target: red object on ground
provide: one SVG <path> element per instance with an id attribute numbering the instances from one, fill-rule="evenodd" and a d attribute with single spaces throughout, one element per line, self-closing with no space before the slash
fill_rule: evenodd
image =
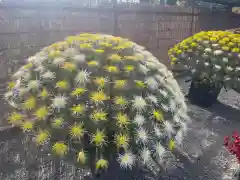
<path id="1" fill-rule="evenodd" d="M 224 139 L 224 145 L 228 150 L 231 154 L 235 155 L 239 163 L 240 163 L 240 136 L 237 131 L 234 131 L 231 137 L 225 136 Z"/>

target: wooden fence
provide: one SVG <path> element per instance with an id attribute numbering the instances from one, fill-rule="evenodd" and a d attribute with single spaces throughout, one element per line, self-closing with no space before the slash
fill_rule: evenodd
<path id="1" fill-rule="evenodd" d="M 64 39 L 67 35 L 73 35 L 82 32 L 99 32 L 128 38 L 144 46 L 156 56 L 161 61 L 168 66 L 167 50 L 177 42 L 193 34 L 202 30 L 221 30 L 233 28 L 240 26 L 240 16 L 229 12 L 208 11 L 204 9 L 163 6 L 159 5 L 123 4 L 114 5 L 110 4 L 104 6 L 84 7 L 79 4 L 68 3 L 46 2 L 22 2 L 16 2 L 0 3 L 0 85 L 1 95 L 5 90 L 5 83 L 11 72 L 17 70 L 27 56 L 33 55 L 43 47 L 56 41 Z M 7 112 L 7 108 L 2 107 L 0 113 Z M 3 104 L 3 100 L 0 103 Z"/>

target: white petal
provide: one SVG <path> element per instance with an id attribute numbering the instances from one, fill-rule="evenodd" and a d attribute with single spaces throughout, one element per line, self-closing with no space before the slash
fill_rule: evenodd
<path id="1" fill-rule="evenodd" d="M 62 65 L 62 63 L 63 65 L 66 60 L 65 59 L 60 57 L 61 58 L 57 57 L 59 58 L 55 58 L 53 61 L 53 65 L 54 64 L 58 66 Z"/>
<path id="2" fill-rule="evenodd" d="M 165 130 L 169 138 L 171 138 L 171 134 L 175 132 L 173 128 L 172 124 L 167 121 L 164 121 L 164 126 L 165 126 L 164 130 Z"/>
<path id="3" fill-rule="evenodd" d="M 146 75 L 149 71 L 149 69 L 145 66 L 141 64 L 139 66 L 139 71 L 144 74 Z"/>
<path id="4" fill-rule="evenodd" d="M 85 57 L 86 58 L 84 54 L 77 54 L 79 55 L 75 55 L 73 58 L 74 62 L 79 63 L 87 62 L 85 61 Z"/>
<path id="5" fill-rule="evenodd" d="M 149 77 L 145 79 L 145 82 L 149 89 L 150 88 L 151 90 L 155 90 L 158 89 L 159 85 L 159 84 L 153 77 Z"/>
<path id="6" fill-rule="evenodd" d="M 136 133 L 137 141 L 138 143 L 139 141 L 143 143 L 146 143 L 147 142 L 149 138 L 147 133 L 145 129 L 141 128 L 137 130 L 137 135 Z"/>
<path id="7" fill-rule="evenodd" d="M 141 150 L 141 158 L 143 162 L 143 164 L 147 164 L 151 159 L 151 151 L 145 147 Z"/>
<path id="8" fill-rule="evenodd" d="M 160 142 L 158 142 L 155 146 L 155 150 L 158 157 L 160 158 L 164 155 L 166 151 L 163 146 L 162 146 Z"/>
<path id="9" fill-rule="evenodd" d="M 154 126 L 154 132 L 157 137 L 159 137 L 159 138 L 163 136 L 163 133 L 162 133 L 160 128 L 156 126 Z"/>
<path id="10" fill-rule="evenodd" d="M 138 125 L 138 126 L 142 126 L 145 121 L 145 117 L 139 114 L 137 114 L 134 119 L 134 123 Z"/>

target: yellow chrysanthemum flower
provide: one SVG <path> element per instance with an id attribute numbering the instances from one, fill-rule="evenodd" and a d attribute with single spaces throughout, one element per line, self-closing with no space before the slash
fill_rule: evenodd
<path id="1" fill-rule="evenodd" d="M 77 158 L 77 162 L 82 163 L 80 164 L 85 164 L 87 157 L 86 158 L 86 153 L 83 151 L 79 151 L 81 152 L 78 152 Z"/>
<path id="2" fill-rule="evenodd" d="M 76 66 L 74 63 L 66 62 L 61 66 L 61 68 L 72 72 L 72 71 L 76 70 L 77 67 Z"/>
<path id="3" fill-rule="evenodd" d="M 96 85 L 97 85 L 101 88 L 105 86 L 105 85 L 108 81 L 107 78 L 103 77 L 96 77 L 94 81 Z"/>
<path id="4" fill-rule="evenodd" d="M 12 81 L 8 83 L 8 90 L 12 90 L 15 86 L 17 84 L 13 81 Z"/>
<path id="5" fill-rule="evenodd" d="M 12 112 L 8 118 L 9 123 L 16 125 L 14 124 L 20 124 L 21 122 L 25 117 L 24 115 L 16 112 L 13 112 L 13 114 Z"/>
<path id="6" fill-rule="evenodd" d="M 115 137 L 115 141 L 117 148 L 121 148 L 121 147 L 125 149 L 129 146 L 129 140 L 130 140 L 128 135 L 126 134 L 117 134 Z"/>
<path id="7" fill-rule="evenodd" d="M 67 81 L 63 80 L 62 81 L 58 81 L 56 84 L 56 88 L 58 88 L 62 90 L 64 90 L 68 89 L 69 85 Z"/>
<path id="8" fill-rule="evenodd" d="M 230 51 L 234 53 L 239 53 L 240 51 L 240 49 L 238 48 L 234 48 Z"/>
<path id="9" fill-rule="evenodd" d="M 124 59 L 127 60 L 133 60 L 133 61 L 137 60 L 137 57 L 135 56 L 124 56 Z"/>
<path id="10" fill-rule="evenodd" d="M 35 108 L 36 106 L 36 99 L 34 97 L 30 97 L 27 99 L 26 100 L 23 104 L 22 107 L 23 109 L 27 109 L 30 110 Z"/>
<path id="11" fill-rule="evenodd" d="M 121 107 L 125 107 L 128 103 L 127 99 L 126 99 L 122 96 L 116 96 L 114 99 L 114 104 L 120 106 Z"/>
<path id="12" fill-rule="evenodd" d="M 53 51 L 50 51 L 49 54 L 50 59 L 51 58 L 55 58 L 60 56 L 61 54 L 61 52 L 57 50 Z"/>
<path id="13" fill-rule="evenodd" d="M 102 91 L 95 91 L 97 92 L 92 92 L 90 95 L 91 102 L 92 101 L 95 103 L 101 103 L 106 100 L 107 100 L 107 95 Z"/>
<path id="14" fill-rule="evenodd" d="M 40 130 L 36 136 L 36 137 L 35 141 L 37 145 L 41 145 L 45 143 L 48 139 L 50 136 L 49 132 L 45 130 Z"/>
<path id="15" fill-rule="evenodd" d="M 229 47 L 225 46 L 224 47 L 223 45 L 222 50 L 227 51 L 231 50 L 230 49 Z"/>
<path id="16" fill-rule="evenodd" d="M 129 117 L 128 119 L 127 115 L 121 112 L 120 112 L 116 115 L 116 119 L 117 123 L 116 121 L 117 127 L 122 128 L 126 128 L 128 124 L 129 125 L 130 124 Z"/>
<path id="17" fill-rule="evenodd" d="M 47 98 L 49 95 L 49 94 L 46 88 L 45 88 L 40 92 L 39 96 L 43 99 Z"/>
<path id="18" fill-rule="evenodd" d="M 112 54 L 111 57 L 110 55 L 108 59 L 114 62 L 120 62 L 122 60 L 121 56 L 120 56 L 117 54 Z"/>
<path id="19" fill-rule="evenodd" d="M 105 68 L 107 72 L 114 73 L 116 73 L 120 70 L 115 66 L 106 66 Z"/>
<path id="20" fill-rule="evenodd" d="M 107 119 L 107 113 L 100 109 L 101 110 L 97 110 L 93 111 L 93 113 L 91 115 L 91 119 L 97 122 L 100 121 L 106 121 Z"/>
<path id="21" fill-rule="evenodd" d="M 85 88 L 77 88 L 71 92 L 71 96 L 79 96 L 83 94 L 87 91 Z"/>
<path id="22" fill-rule="evenodd" d="M 135 68 L 135 67 L 131 65 L 126 65 L 128 66 L 124 66 L 124 71 L 127 72 L 132 72 Z"/>
<path id="23" fill-rule="evenodd" d="M 145 82 L 139 80 L 135 80 L 136 87 L 141 89 L 146 88 L 146 86 Z"/>
<path id="24" fill-rule="evenodd" d="M 25 131 L 29 131 L 33 129 L 34 127 L 34 125 L 32 121 L 26 121 L 22 123 L 21 126 L 22 129 L 25 133 Z"/>
<path id="25" fill-rule="evenodd" d="M 104 50 L 100 49 L 96 49 L 95 52 L 99 54 L 104 53 Z"/>
<path id="26" fill-rule="evenodd" d="M 48 117 L 49 113 L 49 111 L 47 107 L 43 106 L 44 107 L 40 107 L 35 113 L 35 117 L 40 120 L 44 120 Z"/>
<path id="27" fill-rule="evenodd" d="M 92 142 L 97 146 L 101 146 L 105 144 L 106 143 L 106 139 L 105 141 L 106 137 L 105 132 L 102 130 L 97 129 L 96 133 L 92 135 Z"/>
<path id="28" fill-rule="evenodd" d="M 61 118 L 55 118 L 52 122 L 52 127 L 55 128 L 61 128 L 64 122 L 64 119 L 60 117 Z"/>
<path id="29" fill-rule="evenodd" d="M 98 66 L 99 65 L 97 61 L 89 61 L 87 64 L 90 66 L 95 67 L 93 66 Z"/>
<path id="30" fill-rule="evenodd" d="M 164 120 L 163 113 L 161 111 L 157 110 L 153 110 L 153 112 L 152 113 L 154 118 L 159 121 L 163 121 Z"/>
<path id="31" fill-rule="evenodd" d="M 127 83 L 127 80 L 115 80 L 114 83 L 114 88 L 119 89 L 121 89 L 125 87 Z"/>
<path id="32" fill-rule="evenodd" d="M 102 169 L 107 169 L 108 167 L 108 161 L 104 159 L 99 159 L 96 163 L 96 168 L 97 170 L 101 168 Z"/>
<path id="33" fill-rule="evenodd" d="M 71 126 L 69 132 L 70 136 L 73 138 L 79 138 L 83 137 L 84 133 L 84 131 L 83 124 L 75 124 Z"/>
<path id="34" fill-rule="evenodd" d="M 173 149 L 174 151 L 175 146 L 175 142 L 172 138 L 169 142 L 168 147 L 170 148 L 168 149 L 172 151 Z"/>
<path id="35" fill-rule="evenodd" d="M 63 156 L 67 154 L 68 150 L 67 144 L 66 146 L 63 142 L 56 142 L 52 147 L 53 152 L 57 155 L 59 156 Z"/>
<path id="36" fill-rule="evenodd" d="M 28 63 L 22 67 L 25 69 L 29 69 L 33 67 L 33 64 L 32 63 Z"/>
<path id="37" fill-rule="evenodd" d="M 71 109 L 71 111 L 73 115 L 78 115 L 76 116 L 81 115 L 85 112 L 86 108 L 84 104 L 76 104 L 78 105 L 74 105 Z"/>
<path id="38" fill-rule="evenodd" d="M 197 45 L 197 43 L 193 42 L 189 45 L 192 47 L 196 47 Z"/>
<path id="39" fill-rule="evenodd" d="M 91 49 L 92 47 L 92 45 L 87 43 L 83 43 L 85 44 L 80 44 L 80 48 L 83 49 Z"/>

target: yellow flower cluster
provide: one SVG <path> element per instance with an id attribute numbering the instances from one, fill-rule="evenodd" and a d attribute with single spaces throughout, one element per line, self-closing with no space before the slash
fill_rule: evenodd
<path id="1" fill-rule="evenodd" d="M 195 35 L 184 40 L 178 44 L 176 44 L 173 48 L 169 50 L 168 54 L 170 58 L 172 65 L 180 64 L 191 70 L 193 76 L 196 78 L 208 80 L 210 82 L 223 84 L 228 87 L 239 86 L 240 89 L 240 81 L 236 79 L 240 76 L 239 66 L 240 62 L 240 34 L 236 34 L 232 32 L 224 31 L 206 31 L 195 34 Z"/>
<path id="2" fill-rule="evenodd" d="M 180 101 L 179 97 L 183 99 L 182 92 L 173 78 L 163 77 L 169 73 L 165 67 L 142 47 L 126 39 L 109 35 L 84 33 L 79 35 L 67 37 L 64 42 L 58 42 L 45 48 L 34 56 L 28 59 L 29 62 L 14 75 L 15 79 L 8 84 L 8 92 L 5 96 L 8 102 L 17 104 L 19 108 L 8 117 L 9 123 L 19 127 L 25 132 L 35 133 L 35 142 L 39 147 L 47 143 L 52 144 L 52 153 L 62 157 L 69 153 L 78 151 L 76 159 L 82 165 L 87 164 L 89 153 L 84 142 L 90 143 L 90 146 L 96 149 L 96 169 L 106 169 L 108 165 L 108 158 L 105 152 L 109 147 L 115 147 L 117 152 L 123 151 L 118 160 L 122 167 L 131 167 L 136 159 L 130 146 L 138 146 L 140 151 L 144 147 L 141 158 L 146 162 L 151 160 L 148 151 L 148 141 L 154 139 L 158 145 L 155 153 L 160 154 L 161 148 L 168 147 L 169 150 L 173 150 L 175 145 L 175 134 L 170 131 L 176 125 L 172 121 L 166 122 L 164 118 L 172 107 L 181 121 L 179 127 L 184 124 L 187 112 L 184 100 Z M 163 146 L 157 142 L 157 137 L 160 131 L 171 136 L 169 142 Z M 163 104 L 162 98 L 171 98 L 171 104 Z M 149 128 L 156 130 L 155 134 L 148 132 Z M 166 79 L 166 85 L 162 83 L 161 77 Z M 193 43 L 192 47 L 198 46 Z M 86 138 L 90 137 L 90 142 Z M 74 146 L 75 151 L 71 150 Z"/>

